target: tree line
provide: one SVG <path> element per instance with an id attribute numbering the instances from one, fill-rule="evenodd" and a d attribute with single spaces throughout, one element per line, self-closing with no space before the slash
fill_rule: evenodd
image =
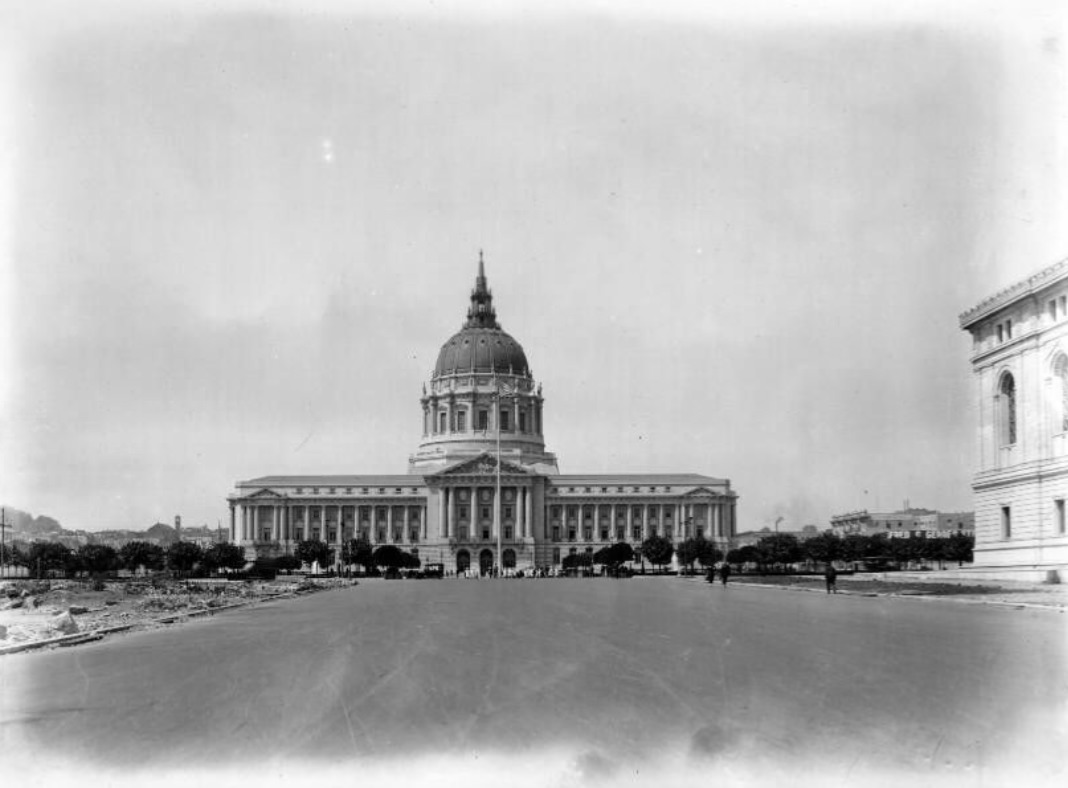
<path id="1" fill-rule="evenodd" d="M 716 544 L 701 537 L 687 539 L 676 545 L 663 536 L 650 536 L 636 550 L 627 541 L 606 546 L 594 552 L 574 553 L 563 558 L 562 569 L 586 570 L 598 564 L 611 574 L 630 562 L 647 562 L 662 569 L 676 556 L 680 567 L 693 572 L 696 563 L 706 568 L 724 561 L 735 566 L 755 565 L 759 572 L 781 570 L 797 564 L 862 563 L 871 568 L 893 565 L 936 563 L 943 568 L 947 562 L 971 562 L 975 537 L 963 534 L 937 538 L 915 537 L 890 539 L 885 535 L 849 535 L 842 537 L 828 532 L 801 541 L 793 534 L 769 534 L 754 544 L 723 552 Z M 59 571 L 71 577 L 79 573 L 101 574 L 120 569 L 156 571 L 168 569 L 183 575 L 196 571 L 243 570 L 249 565 L 242 547 L 222 541 L 203 548 L 192 542 L 176 542 L 167 547 L 144 541 L 132 541 L 117 549 L 107 545 L 87 544 L 73 550 L 60 542 L 39 542 L 4 547 L 4 564 L 26 567 L 33 575 Z M 365 537 L 350 540 L 341 546 L 341 564 L 361 566 L 365 571 L 417 569 L 422 565 L 418 556 L 391 544 L 374 548 Z M 318 539 L 297 542 L 292 553 L 258 562 L 260 567 L 278 571 L 290 571 L 317 564 L 322 568 L 333 566 L 337 551 Z"/>
<path id="2" fill-rule="evenodd" d="M 60 542 L 38 541 L 5 546 L 3 558 L 6 565 L 26 567 L 30 573 L 39 576 L 59 572 L 71 577 L 84 573 L 99 575 L 123 569 L 133 572 L 170 570 L 182 575 L 198 572 L 212 573 L 219 570 L 242 571 L 250 566 L 242 547 L 226 542 L 215 543 L 204 549 L 194 542 L 177 541 L 166 547 L 146 541 L 131 541 L 117 549 L 109 545 L 87 544 L 74 549 Z M 382 545 L 375 550 L 365 538 L 349 540 L 341 549 L 343 565 L 361 565 L 366 572 L 380 568 L 388 570 L 415 569 L 421 566 L 419 557 L 394 545 Z M 321 540 L 305 540 L 296 543 L 292 553 L 256 561 L 255 568 L 265 571 L 292 571 L 317 564 L 321 568 L 333 566 L 336 551 Z"/>

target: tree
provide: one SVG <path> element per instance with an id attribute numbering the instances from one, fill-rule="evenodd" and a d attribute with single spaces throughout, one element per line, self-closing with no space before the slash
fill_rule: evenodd
<path id="1" fill-rule="evenodd" d="M 343 546 L 343 564 L 348 565 L 353 564 L 361 566 L 365 571 L 373 566 L 373 549 L 366 537 L 361 534 L 358 538 L 350 540 Z"/>
<path id="2" fill-rule="evenodd" d="M 679 544 L 676 550 L 680 566 L 684 566 L 692 574 L 694 562 L 698 559 L 698 549 L 697 540 L 693 538 L 688 538 Z"/>
<path id="3" fill-rule="evenodd" d="M 949 560 L 956 560 L 961 567 L 965 561 L 971 563 L 973 559 L 974 539 L 974 535 L 958 533 L 949 537 L 947 555 Z"/>
<path id="4" fill-rule="evenodd" d="M 610 552 L 610 563 L 618 565 L 634 560 L 634 553 L 633 549 L 629 543 L 620 541 L 613 545 L 609 548 Z"/>
<path id="5" fill-rule="evenodd" d="M 161 546 L 145 541 L 131 541 L 122 546 L 119 552 L 119 559 L 123 567 L 135 573 L 138 568 L 143 566 L 147 570 L 160 570 L 164 568 L 165 562 L 165 551 Z"/>
<path id="6" fill-rule="evenodd" d="M 301 560 L 295 556 L 287 554 L 283 554 L 277 558 L 275 564 L 278 570 L 287 572 L 290 575 L 293 570 L 301 568 L 302 564 Z"/>
<path id="7" fill-rule="evenodd" d="M 95 575 L 119 568 L 120 563 L 117 551 L 109 545 L 97 544 L 87 544 L 80 546 L 74 558 L 75 564 L 79 570 L 88 572 Z"/>
<path id="8" fill-rule="evenodd" d="M 760 557 L 758 562 L 763 565 L 775 565 L 783 567 L 801 560 L 802 552 L 796 536 L 789 534 L 773 534 L 762 538 L 756 543 L 756 548 Z"/>
<path id="9" fill-rule="evenodd" d="M 247 563 L 244 549 L 237 545 L 227 542 L 213 543 L 204 553 L 204 563 L 212 569 L 224 569 L 239 570 L 244 569 Z"/>
<path id="10" fill-rule="evenodd" d="M 669 563 L 674 553 L 674 548 L 671 542 L 667 539 L 658 535 L 653 535 L 646 539 L 641 546 L 642 554 L 645 558 L 662 569 L 663 565 Z"/>
<path id="11" fill-rule="evenodd" d="M 30 545 L 27 557 L 28 565 L 31 571 L 36 573 L 38 578 L 42 577 L 45 572 L 56 570 L 65 570 L 71 565 L 72 551 L 63 544 L 56 542 L 35 542 Z"/>
<path id="12" fill-rule="evenodd" d="M 818 563 L 828 563 L 838 560 L 842 557 L 842 539 L 832 532 L 827 532 L 805 540 L 801 546 L 803 552 L 807 559 Z"/>
<path id="13" fill-rule="evenodd" d="M 697 557 L 702 566 L 706 568 L 715 564 L 724 559 L 723 551 L 716 547 L 714 543 L 706 539 L 702 536 L 697 538 L 695 542 L 697 550 Z"/>
<path id="14" fill-rule="evenodd" d="M 198 545 L 192 542 L 176 541 L 166 549 L 166 561 L 168 568 L 181 574 L 192 570 L 203 558 L 203 551 Z"/>
<path id="15" fill-rule="evenodd" d="M 294 550 L 294 555 L 304 563 L 310 565 L 317 563 L 320 568 L 328 566 L 333 562 L 333 551 L 328 544 L 320 540 L 312 539 L 299 541 Z"/>
<path id="16" fill-rule="evenodd" d="M 403 551 L 395 545 L 391 544 L 386 544 L 379 547 L 373 551 L 372 562 L 374 566 L 384 568 L 391 573 L 404 567 L 405 560 Z"/>
<path id="17" fill-rule="evenodd" d="M 408 569 L 419 569 L 421 566 L 421 560 L 418 555 L 411 552 L 403 552 L 403 568 Z"/>

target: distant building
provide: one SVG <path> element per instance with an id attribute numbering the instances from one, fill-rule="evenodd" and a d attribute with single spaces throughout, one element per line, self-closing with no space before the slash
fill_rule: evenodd
<path id="1" fill-rule="evenodd" d="M 555 455 L 546 449 L 542 386 L 534 379 L 524 349 L 499 325 L 481 259 L 465 323 L 441 348 L 435 367 L 416 404 L 422 438 L 409 460 L 407 475 L 267 476 L 238 482 L 230 497 L 229 538 L 258 556 L 290 552 L 300 539 L 320 539 L 339 549 L 348 540 L 362 536 L 374 545 L 395 544 L 418 554 L 423 562 L 440 563 L 455 572 L 558 566 L 566 555 L 594 551 L 613 542 L 626 541 L 635 546 L 654 534 L 677 541 L 700 535 L 726 547 L 735 533 L 737 494 L 728 479 L 691 473 L 560 474 Z"/>
<path id="2" fill-rule="evenodd" d="M 1068 567 L 1068 537 L 1065 506 L 1068 499 L 1068 259 L 1003 290 L 961 315 L 959 324 L 973 336 L 972 364 L 978 408 L 978 468 L 973 483 L 976 517 L 975 565 L 1048 571 Z"/>
<path id="3" fill-rule="evenodd" d="M 768 526 L 756 531 L 740 532 L 732 541 L 732 546 L 738 548 L 756 544 L 765 537 L 777 535 L 790 535 L 802 541 L 818 536 L 821 531 L 814 525 L 806 525 L 799 531 L 781 529 L 775 530 Z"/>
<path id="4" fill-rule="evenodd" d="M 835 515 L 831 519 L 831 531 L 839 536 L 857 534 L 868 536 L 882 534 L 890 538 L 908 538 L 913 537 L 942 538 L 958 534 L 974 534 L 975 517 L 973 512 L 942 513 L 926 509 L 911 508 L 898 511 L 881 513 L 864 510 Z"/>

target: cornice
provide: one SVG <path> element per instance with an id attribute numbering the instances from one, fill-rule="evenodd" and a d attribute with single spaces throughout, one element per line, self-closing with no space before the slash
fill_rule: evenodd
<path id="1" fill-rule="evenodd" d="M 981 302 L 976 306 L 960 314 L 960 327 L 966 330 L 982 319 L 1026 295 L 1031 294 L 1042 288 L 1068 277 L 1068 257 L 1002 290 Z"/>

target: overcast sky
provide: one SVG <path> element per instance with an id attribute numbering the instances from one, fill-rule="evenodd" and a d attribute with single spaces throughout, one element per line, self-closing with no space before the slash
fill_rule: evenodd
<path id="1" fill-rule="evenodd" d="M 694 472 L 730 478 L 740 495 L 739 527 L 824 525 L 834 512 L 911 505 L 970 510 L 975 448 L 969 337 L 959 329 L 958 314 L 1014 280 L 1068 256 L 1065 19 L 1059 3 L 962 2 L 840 4 L 753 2 L 730 14 L 683 4 L 571 3 L 568 10 L 494 10 L 470 3 L 357 4 L 252 2 L 224 4 L 37 3 L 32 11 L 0 10 L 0 250 L 0 501 L 79 529 L 143 528 L 181 513 L 185 525 L 227 523 L 226 497 L 235 481 L 266 474 L 403 473 L 421 437 L 420 393 L 443 342 L 461 326 L 481 249 L 502 327 L 522 344 L 546 397 L 544 433 L 564 472 Z"/>

